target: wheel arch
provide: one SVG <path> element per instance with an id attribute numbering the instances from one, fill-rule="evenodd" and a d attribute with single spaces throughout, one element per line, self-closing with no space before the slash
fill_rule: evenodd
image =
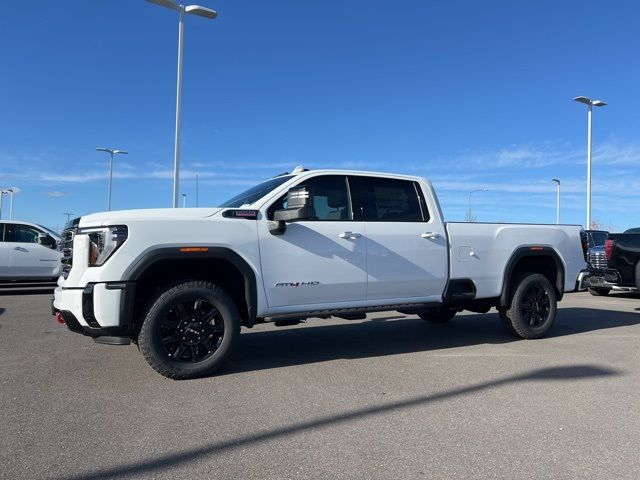
<path id="1" fill-rule="evenodd" d="M 246 325 L 252 326 L 257 314 L 257 284 L 256 273 L 247 261 L 236 252 L 226 247 L 215 247 L 184 245 L 154 248 L 145 252 L 125 271 L 123 280 L 136 283 L 136 297 L 140 298 L 149 295 L 154 288 L 168 281 L 183 278 L 192 278 L 209 280 L 226 289 L 230 289 L 229 293 L 236 303 Z M 137 308 L 143 307 L 139 302 L 135 302 Z"/>
<path id="2" fill-rule="evenodd" d="M 564 294 L 565 268 L 560 256 L 553 247 L 547 246 L 530 245 L 520 247 L 514 251 L 506 265 L 501 293 L 499 299 L 499 305 L 502 307 L 510 307 L 511 300 L 510 293 L 514 276 L 521 272 L 527 272 L 543 274 L 551 283 L 554 287 L 558 301 L 561 300 Z"/>

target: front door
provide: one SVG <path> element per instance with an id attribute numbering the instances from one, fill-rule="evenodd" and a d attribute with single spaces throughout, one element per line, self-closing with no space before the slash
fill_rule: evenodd
<path id="1" fill-rule="evenodd" d="M 288 223 L 284 234 L 274 235 L 268 231 L 266 219 L 260 222 L 259 233 L 262 273 L 270 313 L 284 313 L 288 311 L 313 310 L 335 308 L 342 302 L 364 301 L 366 297 L 366 266 L 365 237 L 362 222 L 352 221 L 352 211 L 348 193 L 346 177 L 342 175 L 325 175 L 304 179 L 298 186 L 309 186 L 313 193 L 314 216 L 310 220 Z M 285 207 L 286 197 L 282 197 L 268 208 L 267 215 L 272 217 L 273 211 Z"/>
<path id="2" fill-rule="evenodd" d="M 22 224 L 12 223 L 7 223 L 5 229 L 5 239 L 8 239 L 7 245 L 9 246 L 9 262 L 11 275 L 16 278 L 53 278 L 58 272 L 60 260 L 60 253 L 57 249 L 53 249 L 39 244 L 38 239 L 39 234 L 43 232 L 31 226 Z"/>
<path id="3" fill-rule="evenodd" d="M 444 225 L 431 217 L 420 185 L 415 181 L 380 177 L 350 176 L 349 183 L 353 201 L 354 218 L 364 220 L 367 240 L 368 300 L 395 299 L 412 299 L 417 302 L 441 301 L 447 279 L 447 243 Z"/>

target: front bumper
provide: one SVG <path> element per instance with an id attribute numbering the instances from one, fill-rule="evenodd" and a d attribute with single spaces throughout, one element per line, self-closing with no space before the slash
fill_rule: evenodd
<path id="1" fill-rule="evenodd" d="M 575 291 L 582 291 L 586 290 L 587 286 L 587 282 L 590 275 L 590 274 L 589 270 L 582 270 L 579 274 L 576 281 L 576 286 Z"/>
<path id="2" fill-rule="evenodd" d="M 65 323 L 71 331 L 89 336 L 95 339 L 102 337 L 130 337 L 133 332 L 133 298 L 135 287 L 135 282 L 108 282 L 90 284 L 83 288 L 72 288 L 56 287 L 51 309 L 54 315 L 59 312 Z"/>
<path id="3" fill-rule="evenodd" d="M 636 287 L 621 285 L 620 274 L 616 270 L 608 269 L 590 273 L 586 281 L 587 287 L 594 288 L 608 289 L 620 291 L 629 291 L 636 290 Z"/>

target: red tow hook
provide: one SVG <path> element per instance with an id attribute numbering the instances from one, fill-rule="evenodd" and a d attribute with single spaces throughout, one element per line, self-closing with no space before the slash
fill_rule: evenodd
<path id="1" fill-rule="evenodd" d="M 60 312 L 56 312 L 55 317 L 56 322 L 60 325 L 65 325 L 65 322 L 63 317 Z"/>

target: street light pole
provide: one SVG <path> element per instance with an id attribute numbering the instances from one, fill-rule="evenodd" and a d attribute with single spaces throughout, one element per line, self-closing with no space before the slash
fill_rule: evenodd
<path id="1" fill-rule="evenodd" d="M 483 191 L 488 191 L 487 189 L 482 188 L 469 191 L 468 196 L 468 207 L 467 218 L 467 222 L 471 222 L 472 216 L 471 201 L 471 197 L 472 193 Z"/>
<path id="2" fill-rule="evenodd" d="M 191 14 L 211 19 L 215 19 L 218 16 L 216 11 L 197 5 L 190 5 L 186 6 L 179 4 L 172 0 L 147 0 L 148 2 L 175 10 L 179 11 L 178 46 L 176 100 L 175 132 L 174 143 L 174 164 L 173 187 L 173 208 L 178 208 L 179 186 L 180 150 L 181 110 L 182 82 L 183 47 L 184 25 L 184 14 Z"/>
<path id="3" fill-rule="evenodd" d="M 106 152 L 110 154 L 109 179 L 108 186 L 108 211 L 112 210 L 111 209 L 112 185 L 113 161 L 114 155 L 119 154 L 128 154 L 128 152 L 123 150 L 113 149 L 108 148 L 104 147 L 96 148 L 97 152 L 98 151 Z"/>
<path id="4" fill-rule="evenodd" d="M 598 100 L 592 100 L 590 97 L 580 96 L 574 98 L 575 101 L 588 105 L 587 152 L 587 194 L 586 217 L 586 228 L 589 229 L 591 222 L 591 176 L 592 154 L 592 112 L 593 106 L 599 107 L 607 105 L 604 101 Z"/>
<path id="5" fill-rule="evenodd" d="M 560 185 L 561 183 L 559 179 L 553 177 L 552 181 L 557 184 L 557 191 L 556 220 L 556 224 L 560 224 Z"/>
<path id="6" fill-rule="evenodd" d="M 2 217 L 2 212 L 3 200 L 3 196 L 7 194 L 7 192 L 3 190 L 0 190 L 0 220 Z"/>
<path id="7" fill-rule="evenodd" d="M 9 220 L 12 220 L 13 202 L 13 198 L 14 190 L 11 188 L 10 188 L 6 190 L 10 195 L 10 203 Z"/>

